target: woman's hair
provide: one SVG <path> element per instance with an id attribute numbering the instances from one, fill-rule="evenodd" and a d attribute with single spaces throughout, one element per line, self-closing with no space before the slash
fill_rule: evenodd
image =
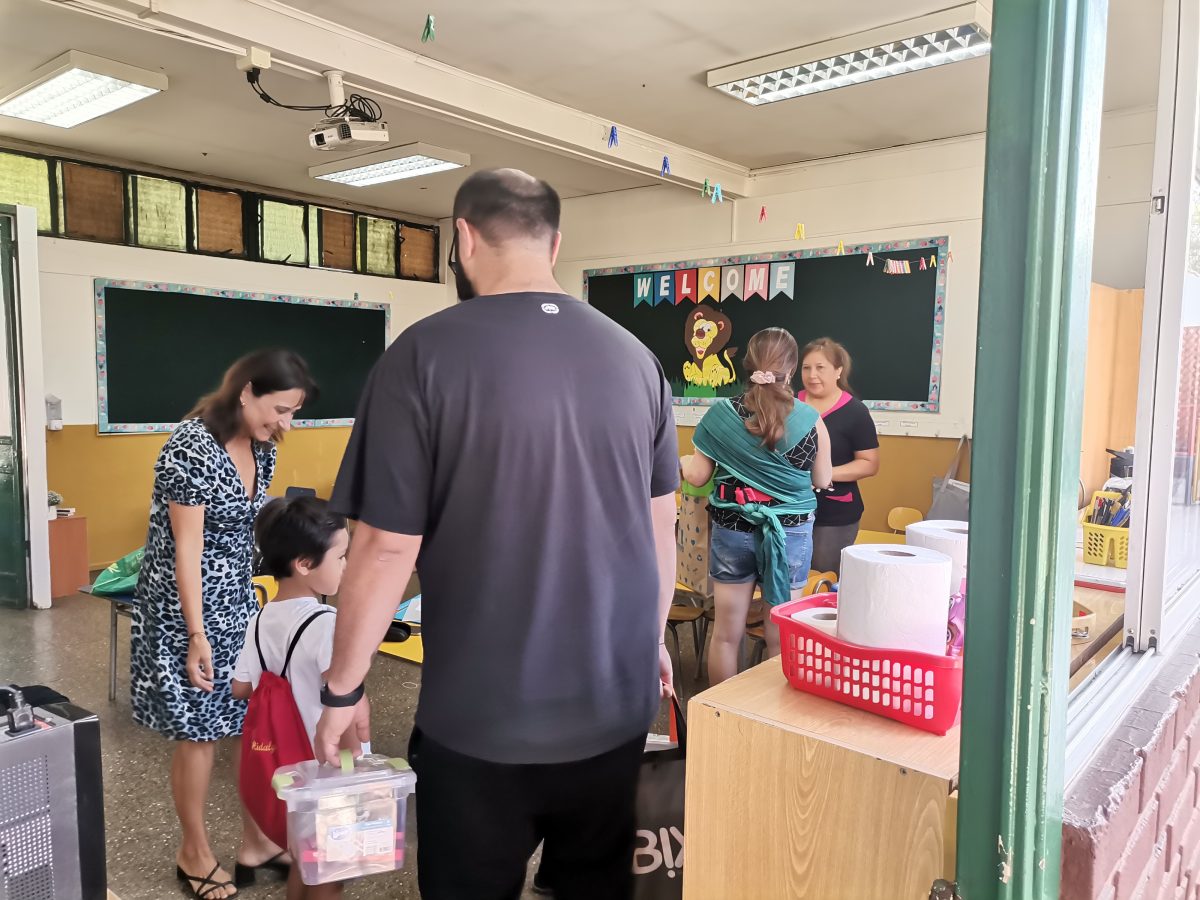
<path id="1" fill-rule="evenodd" d="M 798 365 L 797 343 L 790 333 L 781 328 L 773 327 L 758 332 L 748 342 L 744 364 L 751 377 L 744 396 L 744 402 L 751 414 L 746 423 L 747 430 L 760 438 L 767 449 L 774 450 L 784 436 L 788 417 L 793 410 L 795 398 L 790 380 Z M 753 377 L 759 371 L 773 378 L 773 383 L 757 383 Z"/>
<path id="2" fill-rule="evenodd" d="M 200 418 L 222 446 L 236 435 L 241 425 L 240 396 L 248 384 L 256 397 L 296 389 L 302 390 L 306 403 L 316 400 L 318 389 L 303 358 L 291 351 L 278 349 L 256 351 L 237 360 L 226 372 L 219 389 L 201 399 L 186 418 Z"/>
<path id="3" fill-rule="evenodd" d="M 850 384 L 850 376 L 852 368 L 852 360 L 850 355 L 843 345 L 826 336 L 812 341 L 806 345 L 800 357 L 802 363 L 812 352 L 819 352 L 823 354 L 835 369 L 840 368 L 842 373 L 838 380 L 837 385 L 839 389 L 847 393 L 853 393 Z"/>
<path id="4" fill-rule="evenodd" d="M 288 499 L 280 498 L 269 502 L 258 515 L 255 524 L 255 539 L 258 557 L 256 573 L 278 579 L 292 576 L 294 562 L 301 559 L 309 561 L 314 568 L 322 563 L 336 533 L 346 528 L 346 518 L 330 509 L 326 501 L 309 496 Z"/>

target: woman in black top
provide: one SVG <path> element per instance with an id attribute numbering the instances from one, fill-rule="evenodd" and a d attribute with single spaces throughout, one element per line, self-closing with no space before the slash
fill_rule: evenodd
<path id="1" fill-rule="evenodd" d="M 822 338 L 809 343 L 803 350 L 801 372 L 804 389 L 798 396 L 818 411 L 830 434 L 833 475 L 833 488 L 817 493 L 818 505 L 813 532 L 813 551 L 811 564 L 812 570 L 840 572 L 841 551 L 855 542 L 864 508 L 858 481 L 876 474 L 879 468 L 878 438 L 874 422 L 864 404 L 852 396 L 849 384 L 851 358 L 843 346 L 829 338 Z"/>

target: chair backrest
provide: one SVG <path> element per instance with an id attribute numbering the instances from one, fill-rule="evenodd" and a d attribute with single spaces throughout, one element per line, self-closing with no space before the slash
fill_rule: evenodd
<path id="1" fill-rule="evenodd" d="M 289 486 L 285 492 L 286 499 L 293 499 L 301 497 L 316 497 L 317 493 L 315 489 L 307 487 L 295 486 Z"/>
<path id="2" fill-rule="evenodd" d="M 920 511 L 913 508 L 903 507 L 897 507 L 892 509 L 889 513 L 887 522 L 889 527 L 896 533 L 902 533 L 910 525 L 923 520 L 923 515 Z"/>
<path id="3" fill-rule="evenodd" d="M 804 595 L 807 596 L 830 591 L 838 579 L 837 573 L 833 572 L 824 572 L 810 571 L 809 578 L 804 590 Z"/>

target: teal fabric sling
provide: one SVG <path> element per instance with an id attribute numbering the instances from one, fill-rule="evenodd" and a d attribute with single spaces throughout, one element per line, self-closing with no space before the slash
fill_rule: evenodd
<path id="1" fill-rule="evenodd" d="M 817 504 L 809 472 L 796 469 L 784 455 L 808 435 L 818 421 L 818 412 L 797 400 L 787 421 L 785 435 L 775 451 L 767 450 L 758 437 L 750 433 L 730 401 L 724 398 L 709 409 L 697 427 L 693 439 L 694 446 L 717 464 L 716 484 L 744 484 L 779 501 L 770 506 L 754 502 L 740 503 L 720 498 L 715 491 L 709 498 L 710 506 L 721 509 L 731 509 L 756 528 L 756 554 L 762 578 L 763 599 L 774 606 L 790 599 L 790 573 L 785 532 L 779 517 L 790 515 L 812 515 Z"/>

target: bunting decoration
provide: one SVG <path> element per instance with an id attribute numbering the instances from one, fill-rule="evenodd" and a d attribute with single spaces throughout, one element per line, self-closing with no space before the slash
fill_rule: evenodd
<path id="1" fill-rule="evenodd" d="M 714 204 L 723 203 L 723 199 L 722 187 L 720 183 L 717 183 L 713 188 L 710 202 Z"/>
<path id="2" fill-rule="evenodd" d="M 759 220 L 760 224 L 766 221 L 767 217 L 767 211 L 765 205 L 760 207 Z"/>
<path id="3" fill-rule="evenodd" d="M 427 43 L 435 41 L 435 16 L 428 13 L 421 37 L 421 43 Z"/>
<path id="4" fill-rule="evenodd" d="M 611 124 L 607 139 L 607 145 L 609 149 L 619 146 L 619 142 L 617 126 Z"/>
<path id="5" fill-rule="evenodd" d="M 660 173 L 660 177 L 667 178 L 671 173 L 669 157 L 664 155 L 661 166 Z"/>
<path id="6" fill-rule="evenodd" d="M 805 227 L 803 223 L 798 223 L 795 229 L 794 240 L 802 240 L 806 238 L 805 231 Z"/>
<path id="7" fill-rule="evenodd" d="M 947 260 L 940 261 L 943 266 L 949 258 L 948 250 L 935 250 L 927 255 L 928 246 L 914 247 L 907 242 L 852 245 L 848 248 L 842 240 L 837 245 L 782 254 L 782 259 L 758 260 L 747 256 L 745 263 L 718 265 L 714 259 L 709 265 L 693 264 L 683 268 L 665 268 L 633 273 L 633 306 L 701 304 L 722 304 L 731 300 L 775 302 L 797 298 L 799 290 L 797 262 L 792 257 L 805 259 L 841 255 L 865 256 L 865 267 L 879 267 L 883 274 L 891 276 L 907 275 L 938 268 L 938 252 L 947 252 Z M 887 256 L 890 251 L 918 251 L 911 259 Z M 712 185 L 712 194 L 719 197 L 720 185 Z M 797 223 L 797 234 L 803 235 L 804 225 Z M 938 285 L 944 285 L 944 280 L 939 278 Z"/>

